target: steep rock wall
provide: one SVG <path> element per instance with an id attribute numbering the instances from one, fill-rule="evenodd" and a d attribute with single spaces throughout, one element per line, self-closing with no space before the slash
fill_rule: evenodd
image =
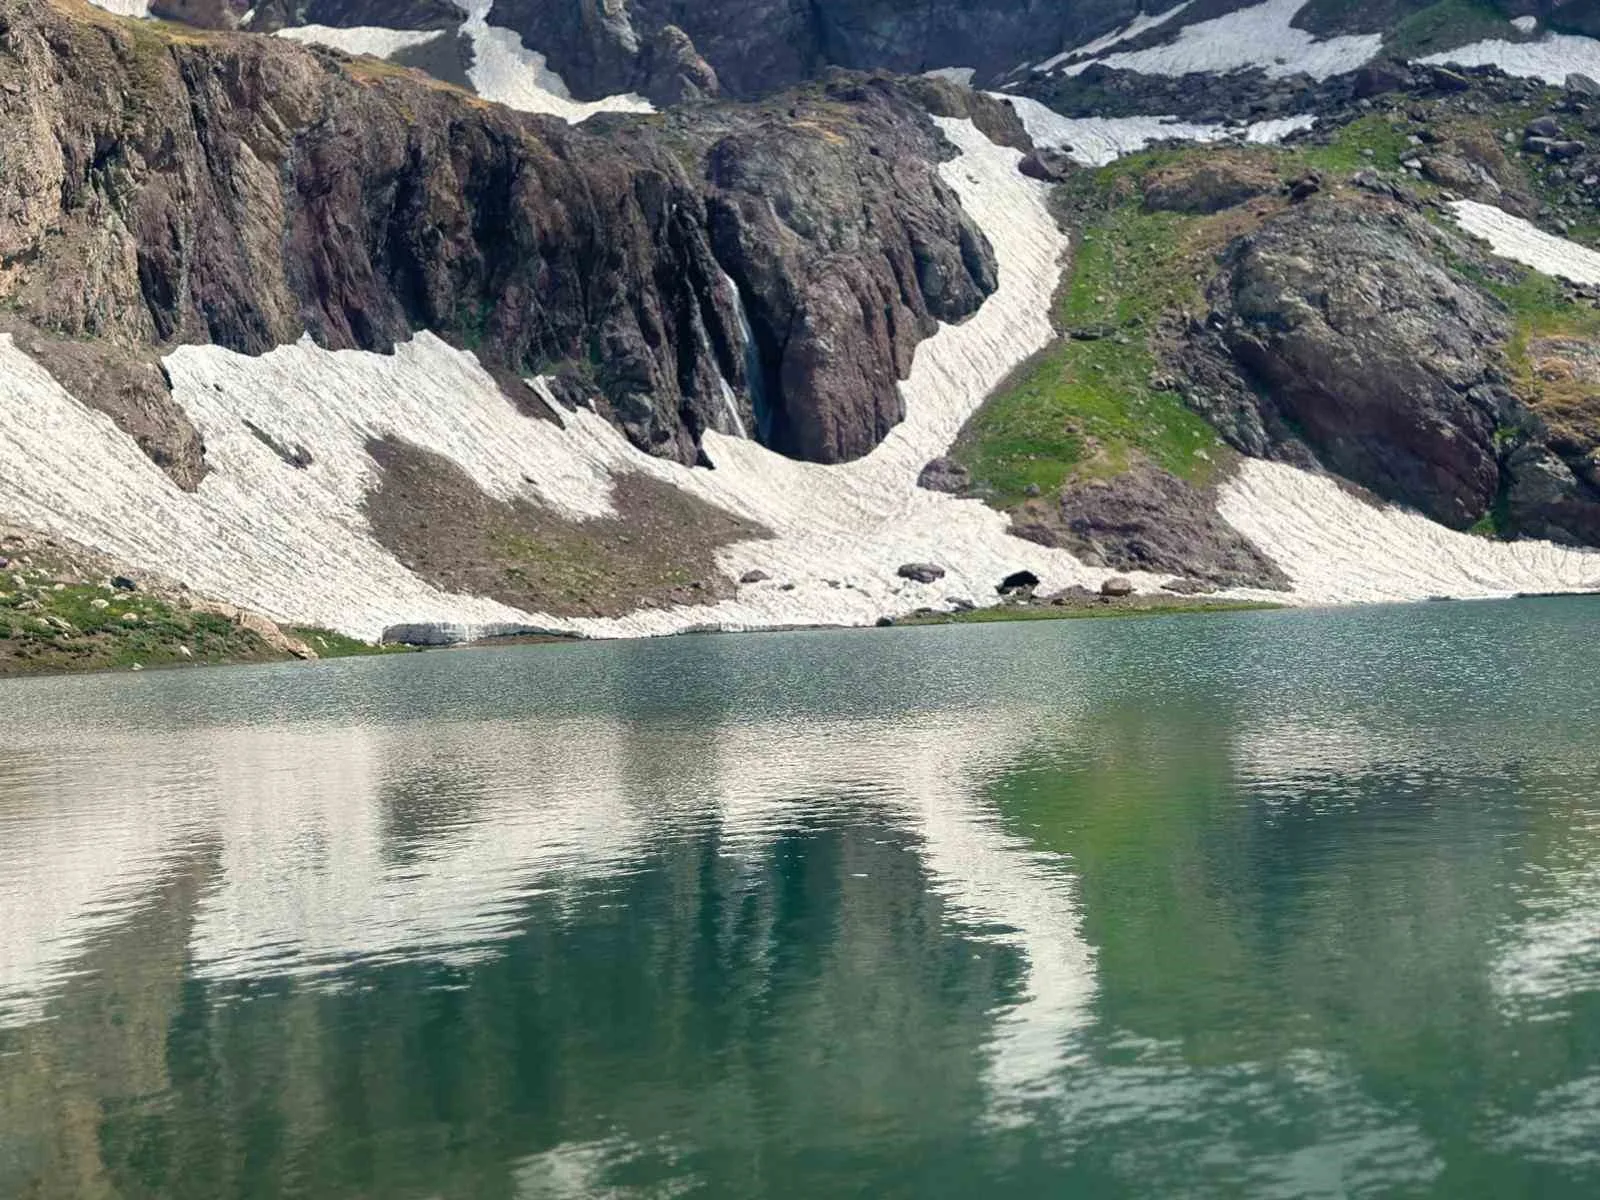
<path id="1" fill-rule="evenodd" d="M 100 338 L 128 347 L 207 342 L 254 355 L 309 334 L 326 347 L 384 350 L 426 328 L 514 373 L 564 372 L 643 449 L 687 463 L 706 430 L 756 426 L 733 279 L 758 314 L 758 362 L 793 423 L 834 432 L 787 441 L 785 448 L 827 461 L 864 454 L 898 417 L 893 387 L 935 321 L 968 315 L 994 287 L 993 253 L 933 171 L 944 149 L 930 120 L 892 85 L 839 84 L 752 111 L 706 108 L 664 119 L 638 118 L 578 129 L 486 105 L 455 89 L 267 37 L 182 33 L 105 16 L 67 1 L 0 0 L 0 296 L 22 320 L 55 333 Z M 777 247 L 756 266 L 753 250 L 724 265 L 721 254 L 771 239 Z M 841 287 L 872 302 L 872 317 L 840 311 Z M 817 170 L 786 175 L 781 163 L 806 163 Z"/>

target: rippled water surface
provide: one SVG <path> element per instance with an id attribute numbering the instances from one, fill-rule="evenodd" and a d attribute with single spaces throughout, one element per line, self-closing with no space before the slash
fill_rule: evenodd
<path id="1" fill-rule="evenodd" d="M 535 647 L 271 668 L 17 682 L 0 685 L 0 1197 L 355 1197 L 1596 1196 L 1600 1177 L 1600 601 L 1556 600 Z"/>

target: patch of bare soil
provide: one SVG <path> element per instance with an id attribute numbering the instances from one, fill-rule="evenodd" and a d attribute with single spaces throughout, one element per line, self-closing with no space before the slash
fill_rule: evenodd
<path id="1" fill-rule="evenodd" d="M 369 442 L 368 451 L 381 468 L 381 479 L 366 499 L 366 512 L 376 539 L 419 576 L 446 592 L 485 596 L 525 610 L 569 617 L 617 617 L 642 608 L 699 604 L 733 596 L 736 583 L 722 574 L 716 563 L 716 550 L 735 542 L 771 536 L 767 530 L 641 473 L 616 479 L 612 498 L 617 516 L 579 521 L 527 500 L 499 501 L 485 494 L 458 466 L 444 458 L 394 438 Z"/>

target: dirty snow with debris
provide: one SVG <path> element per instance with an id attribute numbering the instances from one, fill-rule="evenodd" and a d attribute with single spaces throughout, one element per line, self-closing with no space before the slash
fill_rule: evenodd
<path id="1" fill-rule="evenodd" d="M 1539 79 L 1552 84 L 1562 84 L 1569 73 L 1581 73 L 1600 78 L 1600 40 L 1579 35 L 1547 33 L 1538 39 L 1524 42 L 1514 42 L 1496 39 L 1484 40 L 1421 58 L 1417 62 L 1433 65 L 1451 65 L 1467 67 L 1487 65 L 1496 66 L 1509 75 Z"/>
<path id="2" fill-rule="evenodd" d="M 1069 157 L 1086 166 L 1102 166 L 1160 140 L 1175 139 L 1207 143 L 1234 140 L 1255 144 L 1279 142 L 1291 132 L 1312 127 L 1316 118 L 1309 114 L 1268 120 L 1245 126 L 1203 125 L 1180 121 L 1176 116 L 1148 116 L 1105 118 L 1067 118 L 1034 99 L 994 94 L 1012 103 L 1027 132 L 1037 145 L 1056 148 L 1068 148 Z"/>
<path id="3" fill-rule="evenodd" d="M 1172 41 L 1158 46 L 1106 55 L 1073 64 L 1067 71 L 1075 74 L 1096 61 L 1109 67 L 1143 73 L 1174 76 L 1200 72 L 1221 73 L 1259 67 L 1272 79 L 1303 73 L 1320 80 L 1359 68 L 1380 53 L 1382 34 L 1346 35 L 1321 39 L 1290 24 L 1307 0 L 1266 0 L 1259 4 L 1182 27 Z"/>
<path id="4" fill-rule="evenodd" d="M 1600 284 L 1600 253 L 1575 242 L 1544 232 L 1524 219 L 1512 215 L 1495 206 L 1469 200 L 1459 200 L 1450 204 L 1450 211 L 1459 225 L 1467 232 L 1486 241 L 1496 255 L 1522 264 L 1548 275 L 1583 284 Z"/>
<path id="5" fill-rule="evenodd" d="M 276 36 L 302 44 L 328 47 L 355 56 L 365 55 L 385 59 L 404 50 L 427 44 L 448 35 L 448 31 L 436 30 L 415 31 L 366 26 L 358 27 L 336 27 L 320 25 L 305 25 L 280 29 Z"/>

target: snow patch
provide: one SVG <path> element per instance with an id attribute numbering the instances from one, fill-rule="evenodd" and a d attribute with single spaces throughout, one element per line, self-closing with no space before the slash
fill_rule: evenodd
<path id="1" fill-rule="evenodd" d="M 1450 204 L 1452 215 L 1464 230 L 1487 241 L 1495 254 L 1530 267 L 1545 274 L 1581 284 L 1600 284 L 1600 253 L 1572 241 L 1544 232 L 1525 220 L 1507 213 L 1497 207 L 1470 200 L 1461 200 Z"/>
<path id="2" fill-rule="evenodd" d="M 1510 24 L 1520 32 L 1531 35 L 1538 27 L 1538 17 L 1531 15 L 1523 15 L 1511 19 Z"/>
<path id="3" fill-rule="evenodd" d="M 1600 588 L 1600 553 L 1563 547 L 1544 541 L 1499 542 L 1447 529 L 1417 513 L 1393 506 L 1375 507 L 1350 494 L 1336 480 L 1279 463 L 1248 459 L 1219 493 L 1219 510 L 1225 519 L 1280 565 L 1294 585 L 1296 601 L 1304 603 L 1350 603 L 1422 600 L 1434 595 L 1466 599 L 1504 597 L 1523 592 L 1592 591 Z"/>
<path id="4" fill-rule="evenodd" d="M 1141 13 L 1119 29 L 1040 62 L 1034 70 L 1043 73 L 1052 72 L 1070 60 L 1100 55 L 1113 46 L 1140 36 L 1149 30 L 1161 26 L 1189 7 L 1193 0 L 1182 0 L 1178 4 L 1162 12 L 1149 15 Z M 1068 69 L 1065 73 L 1071 75 L 1079 73 L 1082 67 Z"/>
<path id="5" fill-rule="evenodd" d="M 594 101 L 573 101 L 561 75 L 549 69 L 544 55 L 526 48 L 517 32 L 487 24 L 494 0 L 455 0 L 468 16 L 460 31 L 472 41 L 474 62 L 467 76 L 481 98 L 523 111 L 555 116 L 575 124 L 601 112 L 654 112 L 651 102 L 635 94 L 611 96 Z"/>
<path id="6" fill-rule="evenodd" d="M 91 4 L 113 14 L 122 16 L 144 18 L 149 16 L 149 0 L 88 0 Z"/>
<path id="7" fill-rule="evenodd" d="M 1259 67 L 1272 79 L 1303 73 L 1320 80 L 1357 69 L 1380 53 L 1382 34 L 1350 35 L 1321 39 L 1290 24 L 1307 0 L 1266 0 L 1259 4 L 1181 28 L 1173 42 L 1145 49 L 1122 52 L 1072 63 L 1063 73 L 1074 75 L 1096 62 L 1118 69 L 1172 76 L 1201 72 L 1227 72 Z"/>
<path id="8" fill-rule="evenodd" d="M 976 72 L 976 68 L 966 67 L 941 67 L 924 72 L 925 77 L 943 79 L 965 86 L 970 86 Z"/>
<path id="9" fill-rule="evenodd" d="M 1316 118 L 1308 114 L 1259 122 L 1248 126 L 1203 125 L 1180 121 L 1175 115 L 1110 118 L 1067 118 L 1028 97 L 1004 97 L 1013 105 L 1029 135 L 1037 145 L 1067 149 L 1070 157 L 1086 166 L 1102 166 L 1157 141 L 1175 139 L 1205 142 L 1236 140 L 1254 144 L 1279 142 L 1291 132 L 1312 127 Z"/>
<path id="10" fill-rule="evenodd" d="M 0 513 L 165 573 L 197 590 L 285 620 L 329 626 L 366 639 L 400 623 L 531 624 L 597 636 L 655 635 L 708 625 L 734 629 L 801 624 L 863 624 L 925 606 L 995 602 L 995 583 L 1014 570 L 1032 570 L 1046 589 L 1099 584 L 1109 573 L 1008 534 L 1009 519 L 976 500 L 960 500 L 916 487 L 921 466 L 946 450 L 967 418 L 1011 369 L 1054 336 L 1047 317 L 1066 242 L 1048 211 L 1045 188 L 1017 171 L 1018 151 L 997 147 L 965 121 L 939 121 L 961 154 L 939 169 L 996 248 L 1001 287 L 967 322 L 942 328 L 919 347 L 903 390 L 908 416 L 873 453 L 849 465 L 827 466 L 790 461 L 744 439 L 707 433 L 704 448 L 717 470 L 695 470 L 649 457 L 594 412 L 563 413 L 566 428 L 522 417 L 472 356 L 424 333 L 387 355 L 321 349 L 305 341 L 253 359 L 213 346 L 179 348 L 165 361 L 178 399 L 205 440 L 212 471 L 195 495 L 183 493 L 104 417 L 79 405 L 9 339 L 0 335 Z M 716 605 L 639 612 L 619 620 L 563 619 L 517 611 L 488 599 L 447 595 L 419 580 L 371 537 L 361 506 L 377 472 L 364 446 L 390 436 L 450 459 L 491 497 L 538 499 L 576 518 L 609 514 L 612 479 L 625 472 L 644 472 L 767 527 L 776 537 L 726 548 L 719 563 L 731 578 L 759 568 L 772 578 Z M 309 468 L 291 468 L 251 433 L 245 421 L 311 453 Z M 949 574 L 930 586 L 900 580 L 895 568 L 908 561 L 937 561 Z M 1147 589 L 1159 580 L 1134 576 Z"/>
<path id="11" fill-rule="evenodd" d="M 411 31 L 368 26 L 346 28 L 320 25 L 306 25 L 281 29 L 276 36 L 302 44 L 327 47 L 355 56 L 365 55 L 385 59 L 403 50 L 427 44 L 447 35 L 447 31 Z"/>
<path id="12" fill-rule="evenodd" d="M 1600 77 L 1600 40 L 1578 35 L 1548 33 L 1534 41 L 1514 42 L 1496 39 L 1484 40 L 1421 58 L 1420 63 L 1434 65 L 1479 66 L 1493 64 L 1509 75 L 1539 79 L 1557 85 L 1564 83 L 1567 75 L 1576 72 Z"/>

